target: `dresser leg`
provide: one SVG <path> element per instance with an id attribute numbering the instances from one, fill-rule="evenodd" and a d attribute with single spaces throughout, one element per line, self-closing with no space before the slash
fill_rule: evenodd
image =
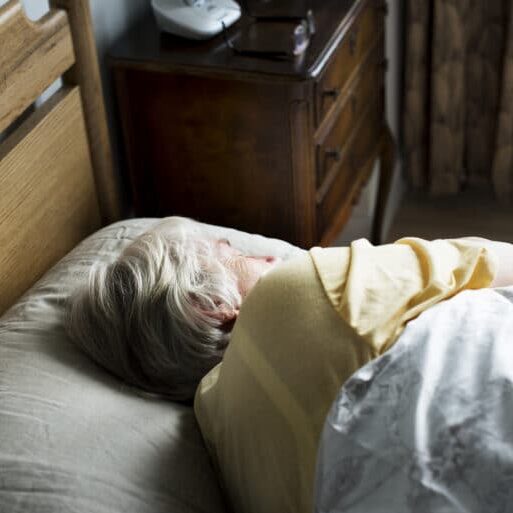
<path id="1" fill-rule="evenodd" d="M 388 203 L 395 164 L 396 158 L 396 145 L 389 127 L 385 126 L 381 140 L 380 157 L 380 173 L 378 187 L 376 206 L 374 216 L 372 232 L 372 240 L 374 244 L 381 244 L 382 232 L 385 214 Z"/>

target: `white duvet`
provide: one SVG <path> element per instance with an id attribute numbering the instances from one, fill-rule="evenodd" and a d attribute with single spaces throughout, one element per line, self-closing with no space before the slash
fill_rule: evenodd
<path id="1" fill-rule="evenodd" d="M 341 390 L 327 418 L 322 436 L 317 467 L 315 511 L 319 513 L 450 513 L 456 512 L 491 513 L 513 513 L 513 288 L 465 292 L 427 311 L 409 325 L 397 343 L 388 353 L 359 370 Z"/>

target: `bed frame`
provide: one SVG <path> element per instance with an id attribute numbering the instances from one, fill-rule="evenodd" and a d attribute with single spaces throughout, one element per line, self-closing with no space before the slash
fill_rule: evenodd
<path id="1" fill-rule="evenodd" d="M 10 0 L 0 10 L 0 132 L 8 135 L 0 143 L 0 314 L 7 308 L 49 268 L 86 236 L 101 226 L 121 218 L 121 207 L 118 179 L 114 170 L 88 0 L 50 0 L 51 11 L 36 22 L 29 21 L 19 0 Z M 35 100 L 60 76 L 64 85 L 39 107 L 34 107 Z"/>

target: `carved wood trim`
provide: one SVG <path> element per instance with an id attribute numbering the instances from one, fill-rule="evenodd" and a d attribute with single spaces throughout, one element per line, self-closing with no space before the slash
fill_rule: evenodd
<path id="1" fill-rule="evenodd" d="M 74 55 L 70 29 L 68 23 L 66 13 L 62 11 L 52 11 L 34 23 L 26 17 L 24 9 L 19 0 L 11 0 L 0 9 L 0 133 L 4 130 L 25 110 L 56 80 L 74 63 Z"/>

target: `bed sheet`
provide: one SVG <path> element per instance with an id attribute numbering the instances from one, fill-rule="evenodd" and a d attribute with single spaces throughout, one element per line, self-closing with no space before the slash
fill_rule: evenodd
<path id="1" fill-rule="evenodd" d="M 430 309 L 409 324 L 393 348 L 355 373 L 341 390 L 327 417 L 318 454 L 315 502 L 316 513 L 457 513 L 508 513 L 513 511 L 513 288 L 465 291 Z"/>

